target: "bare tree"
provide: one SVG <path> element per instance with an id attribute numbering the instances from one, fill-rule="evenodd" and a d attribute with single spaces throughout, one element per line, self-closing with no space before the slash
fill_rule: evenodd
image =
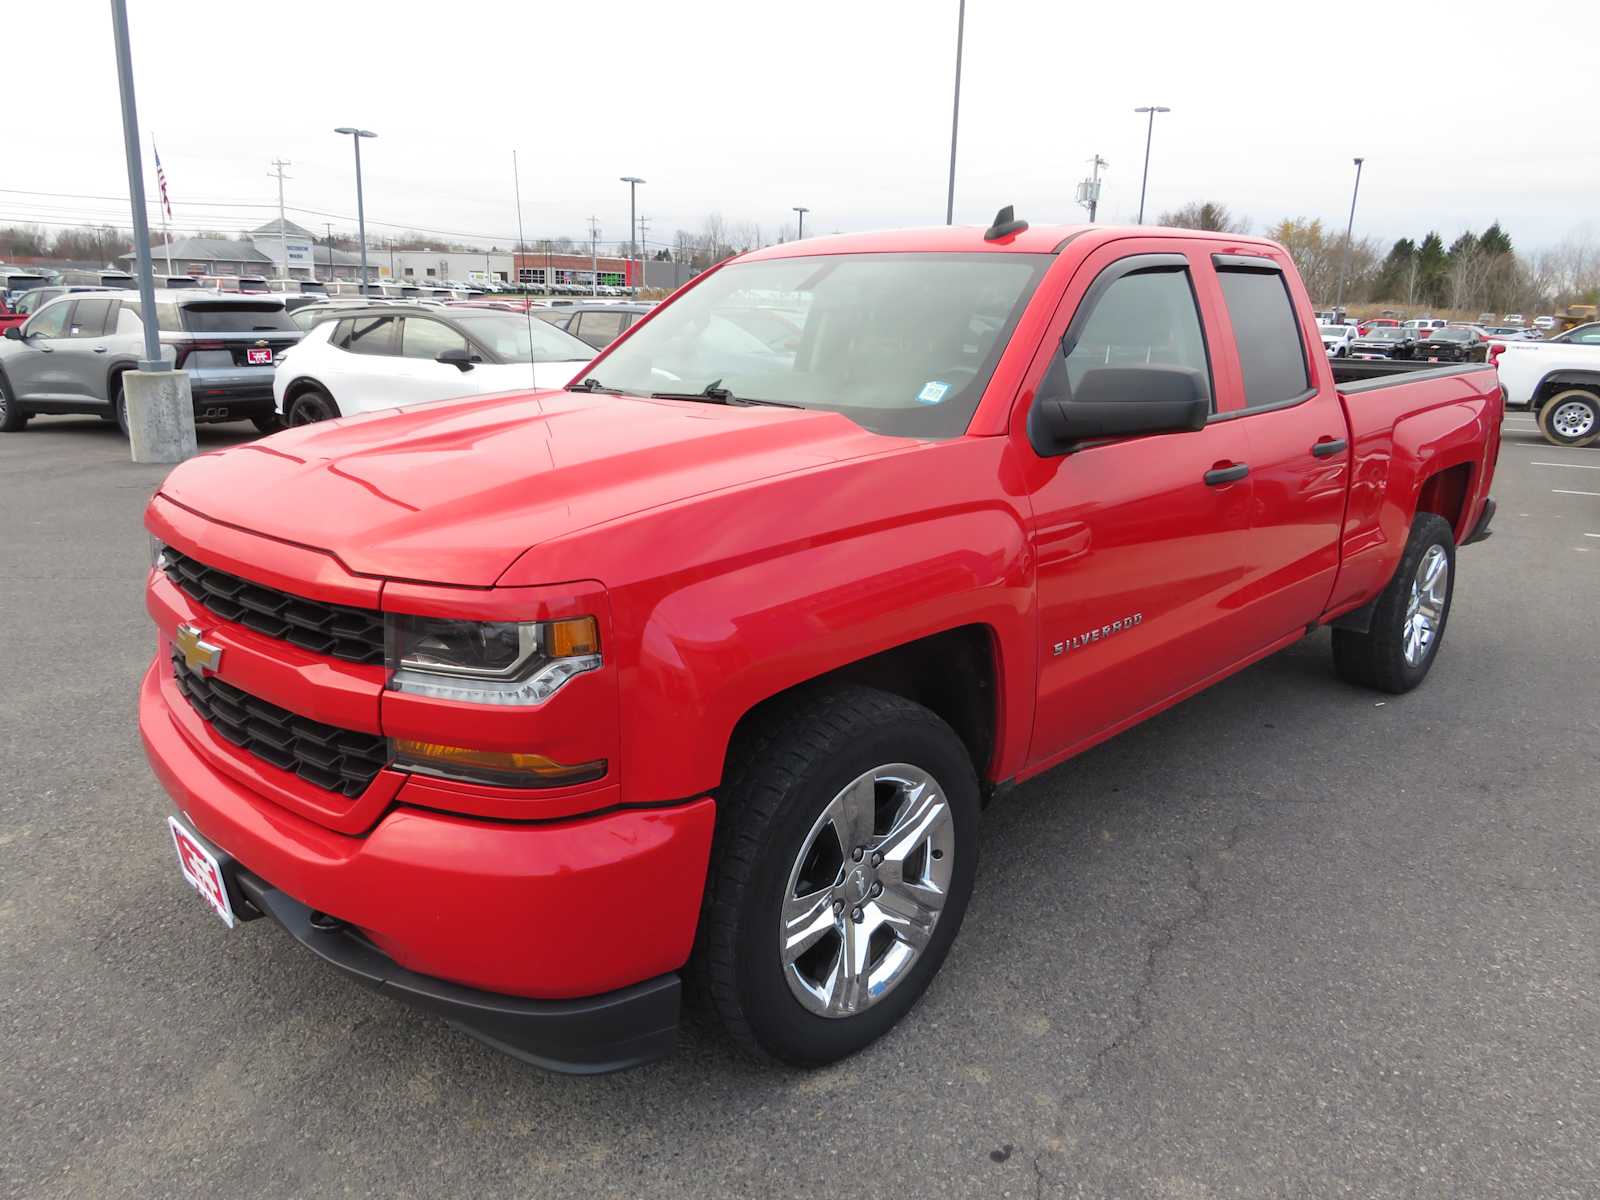
<path id="1" fill-rule="evenodd" d="M 1191 202 L 1176 210 L 1164 212 L 1158 217 L 1157 224 L 1162 226 L 1232 233 L 1247 233 L 1249 226 L 1248 221 L 1235 218 L 1226 205 L 1212 201 Z"/>

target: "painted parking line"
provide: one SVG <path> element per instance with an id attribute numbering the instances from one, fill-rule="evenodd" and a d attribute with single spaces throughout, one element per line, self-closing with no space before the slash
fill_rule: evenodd
<path id="1" fill-rule="evenodd" d="M 1562 489 L 1552 489 L 1552 493 L 1559 494 L 1576 495 L 1583 496 L 1600 497 L 1600 492 L 1585 491 Z"/>
<path id="2" fill-rule="evenodd" d="M 1600 470 L 1600 464 L 1565 462 L 1531 461 L 1528 465 L 1548 467 Z"/>

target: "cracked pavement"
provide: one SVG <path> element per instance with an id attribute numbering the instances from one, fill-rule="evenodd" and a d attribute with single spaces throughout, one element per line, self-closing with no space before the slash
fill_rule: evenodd
<path id="1" fill-rule="evenodd" d="M 1530 465 L 1551 449 L 1513 432 L 1501 457 L 1496 537 L 1461 554 L 1456 602 L 1439 664 L 1421 691 L 1391 699 L 1341 685 L 1322 633 L 1002 798 L 985 815 L 977 893 L 946 968 L 908 1021 L 857 1059 L 809 1074 L 742 1061 L 709 1029 L 690 1023 L 673 1058 L 625 1075 L 576 1080 L 531 1070 L 334 975 L 264 921 L 230 936 L 180 883 L 163 823 L 167 803 L 144 763 L 133 724 L 134 684 L 153 647 L 139 592 L 147 554 L 138 515 L 161 470 L 128 466 L 123 442 L 92 420 L 48 418 L 0 441 L 0 479 L 7 501 L 0 718 L 0 1194 L 31 1197 L 256 1196 L 816 1197 L 844 1188 L 921 1197 L 1592 1197 L 1600 1193 L 1600 787 L 1600 641 L 1582 631 L 1600 593 L 1600 553 L 1578 552 L 1582 530 L 1600 530 L 1599 502 L 1555 495 Z M 243 436 L 227 426 L 201 431 L 203 447 Z"/>

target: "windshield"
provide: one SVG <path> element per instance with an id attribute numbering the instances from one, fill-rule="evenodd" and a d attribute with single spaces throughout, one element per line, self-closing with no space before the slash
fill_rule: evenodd
<path id="1" fill-rule="evenodd" d="M 473 314 L 451 313 L 451 320 L 476 341 L 505 362 L 523 363 L 534 362 L 589 361 L 597 352 L 587 344 L 541 321 L 529 321 L 525 314 L 485 311 Z"/>
<path id="2" fill-rule="evenodd" d="M 964 432 L 1020 314 L 1052 258 L 1046 255 L 1005 253 L 877 253 L 816 256 L 734 263 L 694 287 L 620 342 L 596 371 L 597 385 L 635 394 L 672 393 L 697 394 L 715 385 L 740 398 L 838 412 L 876 432 L 913 437 L 954 437 Z"/>
<path id="3" fill-rule="evenodd" d="M 1341 326 L 1323 326 L 1321 329 L 1321 336 L 1325 338 L 1331 338 L 1336 339 L 1346 337 L 1351 331 L 1351 327 Z"/>
<path id="4" fill-rule="evenodd" d="M 281 302 L 263 303 L 238 303 L 188 304 L 182 308 L 185 329 L 197 333 L 241 333 L 271 331 L 293 331 L 297 329 Z"/>
<path id="5" fill-rule="evenodd" d="M 1432 336 L 1431 341 L 1468 341 L 1473 339 L 1474 335 L 1470 330 L 1455 328 L 1446 328 L 1435 331 Z"/>
<path id="6" fill-rule="evenodd" d="M 1407 335 L 1403 330 L 1391 328 L 1381 328 L 1370 331 L 1364 340 L 1392 341 L 1404 340 Z"/>

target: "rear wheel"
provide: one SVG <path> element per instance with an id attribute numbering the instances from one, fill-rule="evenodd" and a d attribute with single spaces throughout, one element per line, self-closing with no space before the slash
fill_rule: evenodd
<path id="1" fill-rule="evenodd" d="M 1443 636 L 1452 599 L 1456 549 L 1450 524 L 1437 514 L 1423 513 L 1416 516 L 1402 559 L 1388 586 L 1376 601 L 1368 632 L 1334 628 L 1333 651 L 1336 668 L 1345 681 L 1399 695 L 1420 685 L 1435 660 Z"/>
<path id="2" fill-rule="evenodd" d="M 733 753 L 717 800 L 718 822 L 703 919 L 692 964 L 692 979 L 733 1038 L 747 1051 L 796 1065 L 821 1065 L 857 1052 L 889 1029 L 913 1006 L 938 970 L 960 926 L 976 875 L 978 784 L 966 749 L 949 726 L 930 710 L 896 695 L 858 686 L 811 693 L 757 721 Z"/>
<path id="3" fill-rule="evenodd" d="M 1600 438 L 1600 394 L 1587 389 L 1574 388 L 1561 391 L 1551 397 L 1539 411 L 1538 426 L 1546 440 L 1559 446 L 1578 447 L 1590 445 Z"/>
<path id="4" fill-rule="evenodd" d="M 284 428 L 284 423 L 274 411 L 268 414 L 251 418 L 252 423 L 258 432 L 264 435 L 275 433 Z"/>
<path id="5" fill-rule="evenodd" d="M 24 413 L 16 401 L 4 376 L 0 374 L 0 433 L 19 432 L 26 424 L 29 418 L 29 414 Z"/>
<path id="6" fill-rule="evenodd" d="M 336 403 L 329 394 L 319 387 L 308 386 L 296 395 L 287 407 L 287 425 L 300 426 L 338 418 L 341 414 Z"/>

